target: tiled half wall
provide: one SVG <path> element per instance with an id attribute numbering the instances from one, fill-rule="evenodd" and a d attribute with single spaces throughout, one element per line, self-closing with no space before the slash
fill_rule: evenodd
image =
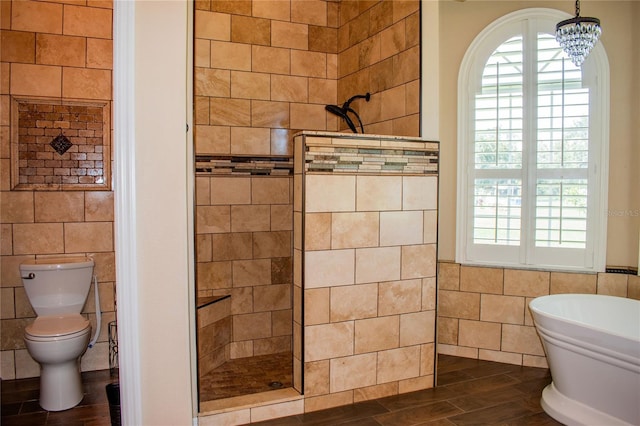
<path id="1" fill-rule="evenodd" d="M 436 308 L 437 150 L 438 144 L 416 139 L 306 132 L 294 137 L 294 388 L 305 393 L 305 412 L 433 387 L 434 383 Z M 432 160 L 432 169 L 410 172 L 397 167 L 387 173 L 377 170 L 374 174 L 369 167 L 317 172 L 315 166 L 319 147 L 323 148 L 324 155 L 345 148 L 362 149 L 384 161 L 386 150 L 407 151 Z M 405 162 L 410 155 L 394 159 L 394 163 Z"/>
<path id="2" fill-rule="evenodd" d="M 640 276 L 612 273 L 589 274 L 467 266 L 448 262 L 440 262 L 438 276 L 438 352 L 446 354 L 535 367 L 548 367 L 541 343 L 534 326 L 528 304 L 535 297 L 552 294 L 573 293 L 601 294 L 640 299 Z"/>

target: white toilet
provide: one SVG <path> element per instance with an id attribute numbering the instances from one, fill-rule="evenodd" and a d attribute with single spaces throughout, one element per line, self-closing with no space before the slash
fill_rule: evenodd
<path id="1" fill-rule="evenodd" d="M 89 343 L 91 328 L 90 322 L 80 314 L 85 304 L 91 285 L 94 263 L 92 259 L 84 257 L 56 258 L 38 259 L 21 264 L 19 269 L 27 296 L 37 316 L 34 322 L 26 327 L 24 339 L 26 347 L 32 358 L 40 364 L 40 406 L 47 411 L 60 411 L 74 407 L 83 399 L 83 393 L 79 362 Z"/>

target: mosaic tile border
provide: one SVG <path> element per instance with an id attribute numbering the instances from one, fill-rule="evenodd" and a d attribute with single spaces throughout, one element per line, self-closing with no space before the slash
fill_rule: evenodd
<path id="1" fill-rule="evenodd" d="M 437 175 L 439 162 L 439 143 L 419 140 L 414 138 L 385 137 L 373 136 L 355 138 L 320 134 L 308 135 L 304 134 L 305 160 L 305 172 L 390 174 Z"/>
<path id="2" fill-rule="evenodd" d="M 209 175 L 232 176 L 245 176 L 249 175 L 256 176 L 293 176 L 293 159 L 290 157 L 252 157 L 240 156 L 218 155 L 196 155 L 196 175 L 200 176 Z"/>

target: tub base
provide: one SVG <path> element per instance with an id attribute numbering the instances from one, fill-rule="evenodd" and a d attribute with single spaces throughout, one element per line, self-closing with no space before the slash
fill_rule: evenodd
<path id="1" fill-rule="evenodd" d="M 545 412 L 556 420 L 569 426 L 585 425 L 634 426 L 631 424 L 602 412 L 568 397 L 559 392 L 552 382 L 552 383 L 545 387 L 542 393 L 541 406 Z"/>

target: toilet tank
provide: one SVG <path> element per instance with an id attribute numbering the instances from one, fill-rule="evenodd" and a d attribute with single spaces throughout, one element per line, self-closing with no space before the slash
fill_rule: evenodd
<path id="1" fill-rule="evenodd" d="M 36 259 L 22 263 L 19 267 L 23 285 L 30 303 L 38 316 L 63 315 L 68 314 L 81 313 L 85 303 L 91 286 L 94 264 L 93 259 L 86 257 L 71 257 L 67 258 L 54 258 Z"/>

